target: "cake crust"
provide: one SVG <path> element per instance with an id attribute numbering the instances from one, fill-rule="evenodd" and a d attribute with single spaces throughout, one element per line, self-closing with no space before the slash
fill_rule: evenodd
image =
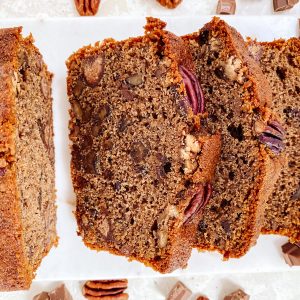
<path id="1" fill-rule="evenodd" d="M 39 261 L 31 263 L 26 249 L 29 245 L 25 244 L 25 231 L 27 230 L 24 225 L 24 209 L 22 201 L 22 196 L 18 187 L 18 171 L 17 167 L 19 156 L 17 147 L 18 125 L 16 90 L 18 83 L 18 71 L 20 67 L 19 56 L 21 47 L 29 48 L 33 51 L 38 51 L 32 44 L 32 37 L 25 39 L 22 38 L 21 33 L 22 28 L 0 29 L 0 133 L 1 137 L 0 146 L 1 155 L 0 162 L 0 233 L 1 237 L 0 244 L 0 291 L 10 291 L 24 289 L 28 289 L 34 276 L 34 272 L 40 263 L 41 259 L 47 254 L 53 244 L 57 243 L 56 232 L 48 242 Z M 52 137 L 53 133 L 49 132 L 49 136 L 50 142 L 49 147 L 53 150 L 53 142 Z M 54 152 L 52 151 L 51 158 L 54 169 Z M 52 74 L 48 73 L 47 76 L 49 81 L 51 81 Z M 54 194 L 54 184 L 53 187 L 53 196 Z"/>

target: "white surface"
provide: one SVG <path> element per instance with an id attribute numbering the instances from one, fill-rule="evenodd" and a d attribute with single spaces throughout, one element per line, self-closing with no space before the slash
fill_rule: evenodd
<path id="1" fill-rule="evenodd" d="M 36 280 L 71 280 L 91 278 L 102 278 L 148 276 L 157 276 L 157 273 L 137 262 L 128 262 L 125 258 L 111 255 L 105 252 L 98 253 L 85 247 L 76 233 L 75 219 L 72 212 L 74 208 L 74 196 L 70 180 L 69 163 L 70 159 L 68 137 L 68 103 L 66 95 L 66 72 L 65 61 L 71 53 L 80 47 L 111 36 L 118 39 L 143 33 L 144 18 L 88 18 L 77 18 L 75 19 L 47 20 L 32 21 L 28 20 L 0 20 L 0 27 L 23 25 L 25 34 L 32 32 L 50 70 L 55 74 L 53 87 L 56 158 L 56 179 L 58 202 L 58 232 L 60 239 L 58 248 L 52 250 L 44 260 L 38 271 Z M 177 271 L 172 275 L 229 272 L 255 272 L 289 270 L 280 254 L 280 246 L 286 239 L 281 237 L 261 236 L 256 246 L 251 249 L 247 255 L 240 259 L 223 262 L 217 253 L 198 253 L 194 250 L 187 269 Z M 297 22 L 296 18 L 255 17 L 227 18 L 229 23 L 237 27 L 239 31 L 245 35 L 255 36 L 260 40 L 270 40 L 281 37 L 289 37 L 296 34 Z M 182 34 L 197 30 L 211 17 L 190 18 L 168 18 L 168 28 L 178 34 Z"/>
<path id="2" fill-rule="evenodd" d="M 223 300 L 224 296 L 234 291 L 239 288 L 241 288 L 250 295 L 250 300 L 300 300 L 300 294 L 299 284 L 300 278 L 300 272 L 293 273 L 289 272 L 279 272 L 277 273 L 262 273 L 256 274 L 252 273 L 244 274 L 226 274 L 194 276 L 186 276 L 166 278 L 129 279 L 127 292 L 130 300 L 165 300 L 168 293 L 176 282 L 180 280 L 194 293 L 190 300 L 196 300 L 197 296 L 207 296 L 211 300 Z M 43 291 L 50 291 L 59 285 L 62 282 L 34 282 L 30 291 L 22 292 L 8 293 L 0 295 L 0 300 L 32 300 L 33 296 Z M 66 281 L 66 285 L 72 295 L 74 300 L 86 300 L 82 295 L 81 289 L 84 282 L 72 281 Z"/>
<path id="3" fill-rule="evenodd" d="M 197 16 L 215 14 L 218 0 L 183 0 L 181 4 L 175 9 L 171 10 L 163 7 L 155 0 L 101 0 L 101 2 L 97 16 L 143 16 L 147 15 L 158 16 L 176 16 L 193 15 Z M 66 17 L 79 16 L 74 5 L 74 0 L 13 0 L 0 0 L 0 17 L 60 17 Z M 282 14 L 300 16 L 300 4 L 295 5 L 292 9 L 282 12 L 273 13 L 273 0 L 236 0 L 237 5 L 236 14 L 247 15 L 265 15 L 269 14 L 284 15 Z"/>

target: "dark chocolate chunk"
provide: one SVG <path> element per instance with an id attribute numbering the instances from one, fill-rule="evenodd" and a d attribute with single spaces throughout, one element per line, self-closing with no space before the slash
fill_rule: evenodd
<path id="1" fill-rule="evenodd" d="M 286 262 L 289 266 L 300 266 L 300 243 L 293 244 L 289 242 L 283 245 L 282 244 L 282 248 L 283 256 Z"/>
<path id="2" fill-rule="evenodd" d="M 275 12 L 282 11 L 292 8 L 295 4 L 299 2 L 299 0 L 273 0 L 273 4 L 274 10 Z"/>
<path id="3" fill-rule="evenodd" d="M 64 284 L 62 284 L 54 290 L 49 293 L 49 300 L 73 300 L 73 299 L 67 288 L 66 288 Z"/>
<path id="4" fill-rule="evenodd" d="M 236 6 L 236 4 L 235 0 L 219 0 L 217 7 L 216 13 L 219 14 L 231 15 L 235 14 Z"/>
<path id="5" fill-rule="evenodd" d="M 249 300 L 250 298 L 251 297 L 242 290 L 240 289 L 237 290 L 228 295 L 224 297 L 224 300 Z"/>
<path id="6" fill-rule="evenodd" d="M 187 300 L 191 297 L 192 293 L 182 282 L 178 281 L 169 293 L 167 299 L 168 300 Z"/>

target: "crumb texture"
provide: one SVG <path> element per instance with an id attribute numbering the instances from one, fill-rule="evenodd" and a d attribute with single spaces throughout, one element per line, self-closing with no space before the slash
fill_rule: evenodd
<path id="1" fill-rule="evenodd" d="M 273 93 L 274 109 L 279 115 L 283 122 L 286 133 L 286 154 L 287 158 L 274 191 L 268 201 L 265 213 L 265 218 L 263 230 L 264 233 L 273 233 L 282 234 L 290 237 L 292 241 L 300 241 L 300 141 L 300 85 L 299 81 L 300 75 L 300 43 L 298 39 L 293 38 L 287 41 L 281 40 L 268 43 L 262 43 L 250 42 L 249 48 L 254 58 L 259 62 L 264 73 L 270 83 Z"/>
<path id="2" fill-rule="evenodd" d="M 199 79 L 203 89 L 208 117 L 203 124 L 210 133 L 219 132 L 222 137 L 222 143 L 221 158 L 216 170 L 216 177 L 213 187 L 212 198 L 204 210 L 203 215 L 198 227 L 196 246 L 200 249 L 217 250 L 223 254 L 225 258 L 243 256 L 259 235 L 263 214 L 263 208 L 271 187 L 276 179 L 277 167 L 270 171 L 275 164 L 267 154 L 269 152 L 258 140 L 254 125 L 260 120 L 265 124 L 267 122 L 265 114 L 265 107 L 270 101 L 271 94 L 267 83 L 254 61 L 250 59 L 245 45 L 241 36 L 232 28 L 216 17 L 197 34 L 185 37 L 191 48 Z M 264 85 L 264 93 L 261 92 Z M 271 178 L 270 174 L 275 177 Z"/>
<path id="3" fill-rule="evenodd" d="M 23 39 L 20 28 L 0 29 L 0 69 L 1 83 L 0 87 L 1 113 L 1 120 L 0 131 L 1 135 L 0 184 L 1 196 L 0 215 L 0 230 L 1 234 L 0 253 L 1 268 L 0 281 L 0 290 L 15 290 L 29 288 L 34 273 L 43 258 L 57 240 L 55 226 L 56 221 L 54 183 L 54 156 L 52 114 L 51 81 L 52 76 L 48 71 L 37 49 L 33 46 L 31 37 Z"/>

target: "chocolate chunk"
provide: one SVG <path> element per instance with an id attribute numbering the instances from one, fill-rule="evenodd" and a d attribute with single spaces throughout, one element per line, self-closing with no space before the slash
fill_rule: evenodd
<path id="1" fill-rule="evenodd" d="M 283 245 L 282 244 L 282 248 L 283 256 L 286 262 L 289 266 L 300 266 L 300 243 L 293 244 L 289 242 Z"/>
<path id="2" fill-rule="evenodd" d="M 6 172 L 6 168 L 5 167 L 1 167 L 3 168 L 0 168 L 0 176 L 4 176 Z"/>
<path id="3" fill-rule="evenodd" d="M 273 4 L 274 10 L 275 12 L 282 11 L 292 8 L 295 4 L 299 2 L 299 0 L 273 0 Z"/>
<path id="4" fill-rule="evenodd" d="M 73 300 L 73 299 L 67 288 L 66 288 L 64 284 L 62 284 L 54 290 L 49 293 L 49 300 Z"/>
<path id="5" fill-rule="evenodd" d="M 219 14 L 231 15 L 235 14 L 236 6 L 236 4 L 235 0 L 219 0 L 217 7 L 216 13 Z"/>
<path id="6" fill-rule="evenodd" d="M 221 225 L 224 231 L 228 234 L 230 233 L 230 222 L 227 220 L 223 220 L 222 222 L 221 220 Z"/>
<path id="7" fill-rule="evenodd" d="M 295 192 L 292 196 L 292 200 L 295 200 L 300 199 L 300 184 L 299 184 Z"/>
<path id="8" fill-rule="evenodd" d="M 167 299 L 168 300 L 186 300 L 190 298 L 192 294 L 191 290 L 188 289 L 182 282 L 178 281 L 169 293 Z"/>
<path id="9" fill-rule="evenodd" d="M 244 290 L 238 289 L 239 290 L 235 291 L 232 293 L 224 297 L 224 300 L 246 300 L 250 299 L 250 296 L 243 291 Z"/>
<path id="10" fill-rule="evenodd" d="M 200 32 L 199 37 L 199 42 L 200 46 L 201 46 L 207 43 L 208 41 L 209 36 L 209 32 L 208 30 L 204 30 Z"/>
<path id="11" fill-rule="evenodd" d="M 43 292 L 39 294 L 35 296 L 34 296 L 33 300 L 49 300 L 50 298 L 49 299 L 49 294 L 47 292 Z"/>

